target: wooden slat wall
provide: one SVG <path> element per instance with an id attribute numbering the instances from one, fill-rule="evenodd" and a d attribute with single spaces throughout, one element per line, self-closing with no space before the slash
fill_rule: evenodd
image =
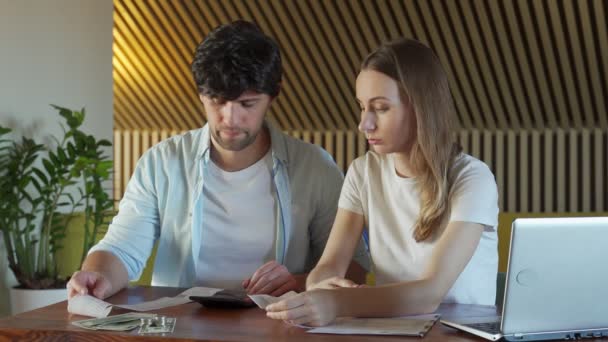
<path id="1" fill-rule="evenodd" d="M 606 0 L 253 0 L 114 0 L 114 94 L 115 128 L 121 130 L 193 129 L 202 126 L 205 121 L 189 69 L 195 47 L 213 27 L 238 19 L 253 20 L 267 33 L 275 38 L 281 47 L 285 71 L 281 94 L 269 112 L 269 118 L 284 131 L 347 131 L 355 128 L 359 111 L 355 100 L 354 81 L 361 59 L 382 42 L 399 37 L 415 38 L 433 47 L 446 70 L 455 101 L 460 129 L 532 130 L 608 127 L 608 27 L 606 19 L 608 4 Z"/>
<path id="2" fill-rule="evenodd" d="M 495 175 L 500 196 L 499 201 L 501 211 L 516 212 L 577 212 L 608 211 L 608 130 L 598 128 L 594 129 L 569 129 L 506 131 L 474 130 L 460 131 L 457 136 L 464 151 L 485 162 Z M 114 197 L 120 200 L 139 157 L 151 146 L 179 132 L 176 131 L 120 131 L 116 130 L 114 136 L 115 175 L 114 182 Z M 345 171 L 353 160 L 367 151 L 367 144 L 364 136 L 353 131 L 289 131 L 292 136 L 325 148 L 334 158 L 339 167 Z"/>

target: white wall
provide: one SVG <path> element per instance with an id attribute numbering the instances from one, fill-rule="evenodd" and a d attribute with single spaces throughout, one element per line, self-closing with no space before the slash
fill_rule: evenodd
<path id="1" fill-rule="evenodd" d="M 112 139 L 113 116 L 112 97 L 112 0 L 0 0 L 0 124 L 14 128 L 18 131 L 32 133 L 42 142 L 45 135 L 62 133 L 58 124 L 60 117 L 48 104 L 55 104 L 73 109 L 86 107 L 87 115 L 82 129 L 101 138 Z M 0 317 L 8 314 L 8 287 L 14 284 L 12 273 L 7 270 L 6 250 L 0 240 Z"/>

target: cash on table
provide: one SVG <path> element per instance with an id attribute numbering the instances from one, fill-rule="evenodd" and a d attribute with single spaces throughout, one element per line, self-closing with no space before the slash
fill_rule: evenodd
<path id="1" fill-rule="evenodd" d="M 173 333 L 176 322 L 176 318 L 161 316 L 156 314 L 134 312 L 99 318 L 95 318 L 76 321 L 71 323 L 78 327 L 89 330 L 127 331 L 139 328 L 138 334 L 147 334 L 152 333 L 156 334 L 161 333 Z"/>

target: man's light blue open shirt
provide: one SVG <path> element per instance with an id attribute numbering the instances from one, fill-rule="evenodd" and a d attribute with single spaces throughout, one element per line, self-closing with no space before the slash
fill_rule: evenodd
<path id="1" fill-rule="evenodd" d="M 197 265 L 201 242 L 205 237 L 202 190 L 210 154 L 209 128 L 206 124 L 203 128 L 175 136 L 152 147 L 140 159 L 119 206 L 119 213 L 113 220 L 106 235 L 89 253 L 99 250 L 109 251 L 118 257 L 126 267 L 130 281 L 139 278 L 157 239 L 158 248 L 151 285 L 161 286 L 190 287 L 195 285 Z M 275 237 L 275 255 L 277 262 L 285 265 L 292 274 L 309 272 L 321 256 L 335 217 L 343 176 L 328 153 L 319 147 L 288 136 L 266 123 L 270 132 L 273 164 L 272 176 L 279 208 Z M 365 251 L 360 244 L 355 257 L 361 265 L 367 265 Z M 234 246 L 234 253 L 239 253 L 239 246 Z"/>

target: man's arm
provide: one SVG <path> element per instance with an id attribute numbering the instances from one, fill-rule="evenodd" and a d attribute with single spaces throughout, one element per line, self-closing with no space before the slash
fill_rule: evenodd
<path id="1" fill-rule="evenodd" d="M 126 269 L 122 262 L 115 256 L 111 253 L 106 251 L 95 251 L 87 256 L 83 264 L 81 271 L 75 272 L 68 284 L 68 297 L 70 298 L 77 294 L 88 294 L 102 299 L 111 296 L 128 285 L 128 274 Z"/>
<path id="2" fill-rule="evenodd" d="M 118 213 L 112 221 L 104 238 L 90 250 L 88 255 L 83 264 L 81 270 L 75 273 L 68 284 L 68 297 L 80 293 L 87 293 L 102 299 L 115 293 L 126 286 L 128 281 L 139 277 L 153 248 L 155 240 L 159 234 L 159 213 L 153 174 L 156 167 L 155 157 L 150 149 L 142 156 L 137 165 L 121 201 Z"/>

